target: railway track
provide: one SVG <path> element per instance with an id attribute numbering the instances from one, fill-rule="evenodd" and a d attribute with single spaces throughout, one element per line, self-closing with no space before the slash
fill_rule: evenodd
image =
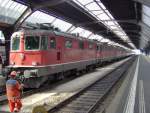
<path id="1" fill-rule="evenodd" d="M 69 98 L 60 103 L 52 108 L 48 108 L 48 106 L 46 107 L 46 111 L 48 111 L 48 113 L 93 113 L 96 109 L 99 104 L 103 101 L 109 92 L 117 82 L 127 70 L 130 65 L 132 64 L 133 60 L 134 59 L 130 59 L 129 62 L 127 62 L 123 64 L 119 67 L 113 71 L 108 74 L 108 75 L 97 81 L 91 85 L 87 87 L 86 88 L 81 90 Z M 34 113 L 36 113 L 35 111 Z"/>
<path id="2" fill-rule="evenodd" d="M 57 85 L 65 82 L 65 81 L 60 81 L 57 83 L 51 84 L 47 84 L 40 88 L 36 89 L 28 90 L 24 91 L 22 97 L 25 97 L 33 94 L 39 92 L 46 91 L 44 90 L 49 89 Z M 7 98 L 4 91 L 1 93 L 0 94 L 0 105 L 8 103 L 7 102 Z M 70 79 L 74 79 L 76 77 L 70 77 L 69 79 L 68 77 L 66 81 L 69 81 Z M 108 64 L 104 65 L 105 66 Z M 89 72 L 88 71 L 88 73 L 89 73 Z"/>

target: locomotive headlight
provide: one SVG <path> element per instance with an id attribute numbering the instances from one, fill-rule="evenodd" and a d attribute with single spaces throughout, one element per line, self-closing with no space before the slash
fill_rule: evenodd
<path id="1" fill-rule="evenodd" d="M 25 56 L 23 53 L 20 53 L 20 56 L 21 60 L 24 60 Z"/>
<path id="2" fill-rule="evenodd" d="M 11 62 L 11 65 L 15 65 L 15 62 Z"/>
<path id="3" fill-rule="evenodd" d="M 32 62 L 33 67 L 34 66 L 37 66 L 38 63 L 36 62 Z"/>

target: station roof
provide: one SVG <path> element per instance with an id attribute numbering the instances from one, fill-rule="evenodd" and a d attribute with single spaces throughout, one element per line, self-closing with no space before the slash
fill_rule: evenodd
<path id="1" fill-rule="evenodd" d="M 12 14 L 10 9 L 10 13 L 6 15 L 10 15 L 14 18 L 4 23 L 1 23 L 0 25 L 3 29 L 4 26 L 14 25 L 20 18 L 24 13 L 32 13 L 27 16 L 31 16 L 36 17 L 35 13 L 38 13 L 43 12 L 49 15 L 50 15 L 48 22 L 51 22 L 56 26 L 62 27 L 63 30 L 72 33 L 79 31 L 83 36 L 87 37 L 99 37 L 100 39 L 103 37 L 107 38 L 113 41 L 123 45 L 129 48 L 142 48 L 147 44 L 147 40 L 149 40 L 146 35 L 146 30 L 144 30 L 149 28 L 149 25 L 147 25 L 150 13 L 147 12 L 149 10 L 147 6 L 141 4 L 145 4 L 147 3 L 142 3 L 138 0 L 100 0 L 58 0 L 60 1 L 54 0 L 33 0 L 27 1 L 29 0 L 5 0 L 5 5 L 9 2 L 9 5 L 7 4 L 6 12 L 8 12 L 7 8 L 12 9 L 21 12 L 19 13 L 13 13 Z M 57 24 L 63 22 L 61 21 L 66 22 L 66 25 L 64 29 L 63 24 Z M 25 21 L 30 21 L 34 18 L 29 18 Z M 144 13 L 141 14 L 142 10 L 144 12 L 144 8 L 146 12 Z M 3 13 L 5 12 L 0 12 L 0 14 Z M 4 8 L 0 5 L 3 9 L 4 11 Z M 10 3 L 10 1 L 12 1 L 12 3 Z M 43 16 L 39 16 L 39 18 L 41 17 Z"/>
<path id="2" fill-rule="evenodd" d="M 135 2 L 131 0 L 102 0 L 103 3 L 112 14 L 116 20 L 130 38 L 132 42 L 136 45 L 137 48 L 139 48 L 139 39 L 140 33 L 139 35 L 140 30 L 140 26 L 138 25 L 138 21 L 139 22 L 141 18 L 141 13 L 140 15 L 141 9 L 141 4 Z"/>
<path id="3" fill-rule="evenodd" d="M 150 45 L 150 32 L 149 34 L 150 28 L 150 1 L 148 0 L 101 0 L 103 3 L 111 13 L 121 26 L 123 29 L 127 34 L 130 38 L 132 42 L 137 46 L 135 47 L 142 49 L 142 50 L 148 48 Z"/>

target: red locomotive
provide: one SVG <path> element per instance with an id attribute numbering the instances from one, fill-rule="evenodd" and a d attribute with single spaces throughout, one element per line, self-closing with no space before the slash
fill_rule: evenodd
<path id="1" fill-rule="evenodd" d="M 73 71 L 75 72 L 87 69 L 93 67 L 98 64 L 104 61 L 110 60 L 122 57 L 126 55 L 126 51 L 122 48 L 109 45 L 88 39 L 75 36 L 74 35 L 56 31 L 44 30 L 37 30 L 39 29 L 33 30 L 25 29 L 14 33 L 13 34 L 11 38 L 10 64 L 11 69 L 21 71 L 21 76 L 25 79 L 24 83 L 28 85 L 28 87 L 39 87 L 42 83 L 51 78 L 59 77 L 61 78 L 62 77 L 64 72 L 68 72 Z"/>

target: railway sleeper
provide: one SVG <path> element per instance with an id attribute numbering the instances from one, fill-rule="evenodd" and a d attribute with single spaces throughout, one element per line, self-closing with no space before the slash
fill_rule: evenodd
<path id="1" fill-rule="evenodd" d="M 98 87 L 105 87 L 107 85 L 105 84 L 96 84 L 93 86 Z"/>
<path id="2" fill-rule="evenodd" d="M 80 105 L 82 104 L 76 104 L 70 103 L 72 104 L 69 104 L 65 107 L 72 108 L 76 108 L 83 109 L 81 108 L 85 109 L 89 109 L 89 107 L 90 107 L 94 104 L 89 104 L 91 105 L 87 104 L 82 105 L 84 104 Z"/>
<path id="3" fill-rule="evenodd" d="M 96 101 L 97 100 L 88 99 L 78 98 L 77 97 L 76 102 L 86 102 L 89 103 L 87 102 L 91 103 L 95 103 Z"/>
<path id="4" fill-rule="evenodd" d="M 71 103 L 73 104 L 82 106 L 86 106 L 84 105 L 89 106 L 93 105 L 92 101 L 91 104 L 89 101 L 88 103 L 86 102 L 80 102 L 82 101 L 78 102 L 80 101 L 75 101 Z"/>
<path id="5" fill-rule="evenodd" d="M 87 96 L 83 95 L 79 98 L 87 99 L 91 99 L 95 100 L 100 96 L 94 96 L 96 97 L 92 96 Z"/>
<path id="6" fill-rule="evenodd" d="M 101 94 L 101 93 L 93 91 L 89 91 L 82 93 L 85 95 L 91 95 L 96 96 Z"/>
<path id="7" fill-rule="evenodd" d="M 71 109 L 64 109 L 62 110 L 54 113 L 85 113 L 85 110 L 77 110 L 73 109 L 75 110 Z"/>
<path id="8" fill-rule="evenodd" d="M 103 92 L 107 89 L 103 89 L 99 88 L 100 89 L 96 88 L 90 88 L 89 91 L 94 91 Z"/>
<path id="9" fill-rule="evenodd" d="M 79 101 L 84 102 L 91 102 L 89 103 L 94 102 L 96 102 L 98 100 L 96 99 L 84 98 L 77 98 L 79 99 L 75 101 L 77 101 L 81 102 Z"/>
<path id="10" fill-rule="evenodd" d="M 85 91 L 84 95 L 87 96 L 101 96 L 101 93 L 96 94 L 90 93 L 86 93 Z"/>
<path id="11" fill-rule="evenodd" d="M 97 94 L 102 94 L 104 91 L 105 90 L 101 91 L 94 90 L 90 90 L 84 93 L 88 93 Z"/>
<path id="12" fill-rule="evenodd" d="M 96 94 L 97 95 L 91 94 L 87 94 L 83 93 L 85 94 L 81 96 L 84 97 L 90 97 L 88 98 L 93 97 L 97 97 L 102 96 L 102 93 Z"/>
<path id="13" fill-rule="evenodd" d="M 90 90 L 105 90 L 106 87 L 108 87 L 108 86 L 98 87 L 94 86 L 89 89 Z"/>
<path id="14" fill-rule="evenodd" d="M 60 110 L 61 111 L 71 111 L 73 112 L 71 113 L 75 113 L 73 111 L 77 111 L 77 112 L 78 113 L 78 111 L 83 111 L 81 112 L 83 113 L 87 111 L 88 111 L 89 108 L 84 108 L 81 106 L 79 107 L 75 106 L 73 107 L 67 107 Z"/>

